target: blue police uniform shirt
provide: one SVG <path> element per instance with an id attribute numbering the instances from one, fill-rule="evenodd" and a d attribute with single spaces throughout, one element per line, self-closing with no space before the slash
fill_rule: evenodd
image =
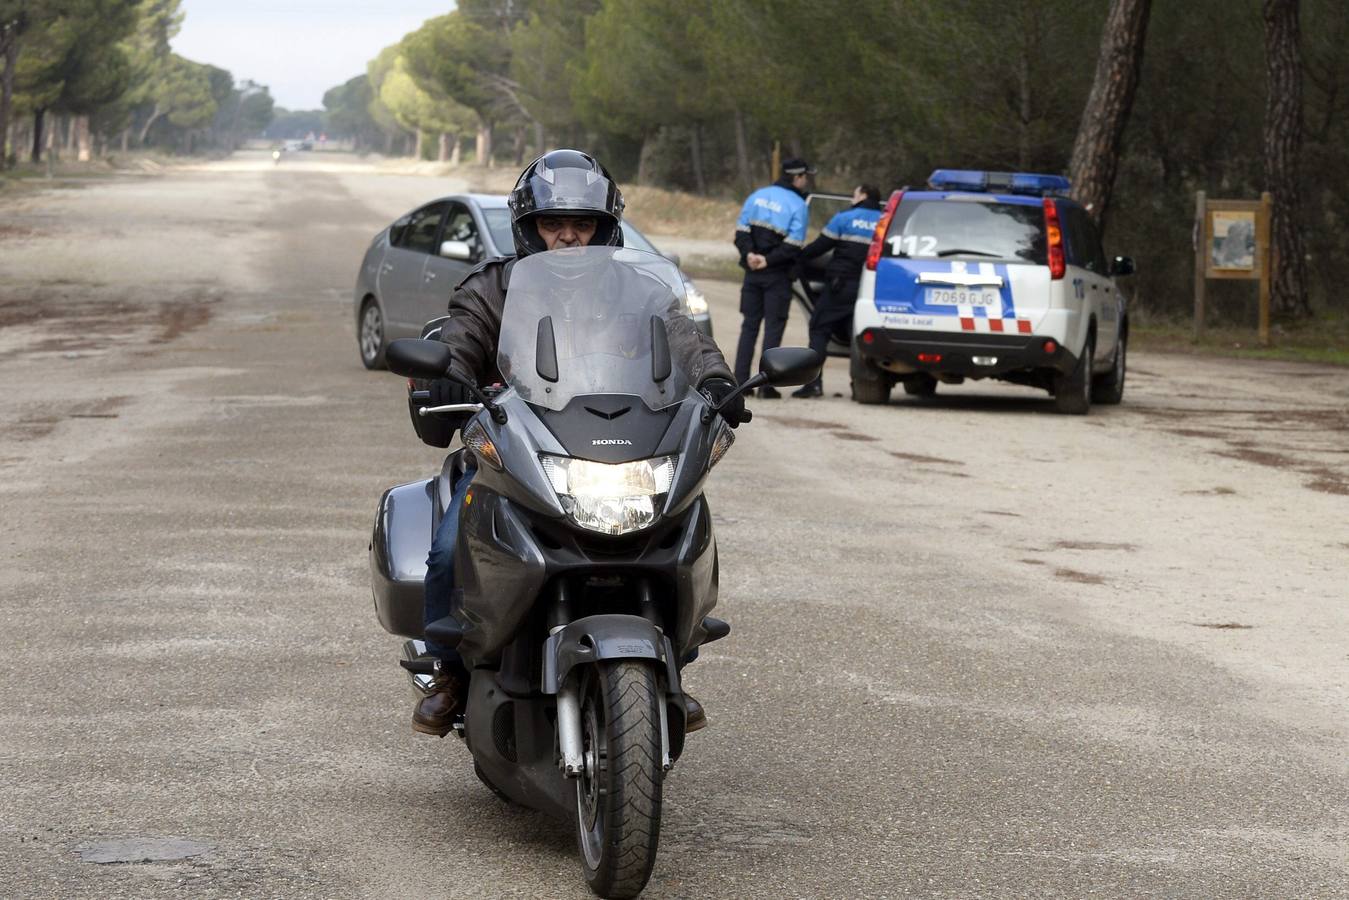
<path id="1" fill-rule="evenodd" d="M 805 200 L 793 190 L 775 184 L 756 190 L 746 199 L 737 222 L 737 231 L 750 232 L 753 227 L 763 228 L 781 237 L 784 243 L 798 247 L 805 244 L 807 216 L 807 206 Z"/>
<path id="2" fill-rule="evenodd" d="M 862 207 L 853 207 L 837 213 L 826 225 L 820 233 L 834 240 L 854 242 L 869 245 L 872 241 L 877 224 L 882 214 L 881 210 Z"/>

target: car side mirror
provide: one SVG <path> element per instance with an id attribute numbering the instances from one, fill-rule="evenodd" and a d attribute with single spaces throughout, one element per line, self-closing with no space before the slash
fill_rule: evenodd
<path id="1" fill-rule="evenodd" d="M 1136 270 L 1135 262 L 1131 257 L 1123 256 L 1116 256 L 1112 262 L 1110 275 L 1121 276 L 1133 275 Z"/>
<path id="2" fill-rule="evenodd" d="M 385 357 L 388 369 L 395 374 L 408 378 L 433 379 L 444 377 L 452 361 L 452 351 L 448 345 L 440 341 L 407 338 L 394 340 L 387 347 Z"/>
<path id="3" fill-rule="evenodd" d="M 682 264 L 680 254 L 676 253 L 664 253 L 663 255 L 669 260 L 678 268 L 682 268 Z"/>
<path id="4" fill-rule="evenodd" d="M 816 351 L 802 347 L 779 347 L 762 352 L 760 364 L 760 373 L 766 376 L 767 383 L 774 386 L 794 386 L 806 384 L 819 377 L 824 361 L 823 356 Z"/>
<path id="5" fill-rule="evenodd" d="M 440 246 L 439 255 L 446 258 L 464 261 L 471 261 L 473 257 L 473 250 L 469 243 L 464 241 L 452 240 L 446 240 Z"/>

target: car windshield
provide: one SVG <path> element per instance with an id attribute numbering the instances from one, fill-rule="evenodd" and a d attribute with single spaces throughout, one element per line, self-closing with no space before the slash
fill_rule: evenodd
<path id="1" fill-rule="evenodd" d="M 885 241 L 885 255 L 889 257 L 912 258 L 943 258 L 965 256 L 1032 263 L 1042 265 L 1047 261 L 1043 206 L 973 200 L 905 198 L 899 205 Z"/>
<path id="2" fill-rule="evenodd" d="M 552 410 L 562 410 L 574 397 L 595 394 L 635 394 L 653 411 L 681 401 L 688 393 L 701 342 L 687 308 L 685 284 L 677 267 L 666 258 L 639 250 L 608 247 L 586 247 L 537 253 L 520 259 L 511 271 L 498 346 L 498 367 L 509 385 L 527 402 Z"/>
<path id="3" fill-rule="evenodd" d="M 482 212 L 494 244 L 500 253 L 507 255 L 514 255 L 514 240 L 512 231 L 511 216 L 509 209 L 505 208 L 483 208 Z"/>

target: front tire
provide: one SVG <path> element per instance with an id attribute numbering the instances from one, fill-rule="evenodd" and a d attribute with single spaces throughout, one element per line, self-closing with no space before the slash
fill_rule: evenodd
<path id="1" fill-rule="evenodd" d="M 1123 333 L 1119 338 L 1114 361 L 1111 371 L 1093 380 L 1091 398 L 1093 403 L 1105 405 L 1115 405 L 1121 403 L 1123 394 L 1126 373 L 1127 333 Z"/>
<path id="2" fill-rule="evenodd" d="M 600 897 L 631 898 L 640 893 L 649 879 L 655 860 L 659 837 L 663 779 L 659 705 L 661 701 L 653 667 L 647 661 L 625 660 L 600 663 L 588 669 L 582 684 L 581 719 L 585 770 L 577 782 L 577 834 L 586 884 Z"/>
<path id="3" fill-rule="evenodd" d="M 934 377 L 924 372 L 903 378 L 903 384 L 904 390 L 907 395 L 923 398 L 930 398 L 936 396 L 938 380 Z"/>
<path id="4" fill-rule="evenodd" d="M 388 343 L 382 311 L 378 303 L 372 298 L 367 298 L 363 304 L 358 319 L 358 347 L 362 362 L 367 370 L 385 369 L 385 351 Z"/>

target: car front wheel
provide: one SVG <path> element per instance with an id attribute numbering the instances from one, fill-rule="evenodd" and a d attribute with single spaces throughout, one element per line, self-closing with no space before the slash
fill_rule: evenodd
<path id="1" fill-rule="evenodd" d="M 378 303 L 372 298 L 368 298 L 362 307 L 358 322 L 358 346 L 362 362 L 367 369 L 385 369 L 385 352 L 387 345 L 386 333 L 382 313 Z"/>
<path id="2" fill-rule="evenodd" d="M 1114 362 L 1110 371 L 1093 379 L 1091 398 L 1092 402 L 1104 405 L 1115 405 L 1122 401 L 1126 373 L 1127 353 L 1127 334 L 1121 334 L 1117 346 Z"/>

